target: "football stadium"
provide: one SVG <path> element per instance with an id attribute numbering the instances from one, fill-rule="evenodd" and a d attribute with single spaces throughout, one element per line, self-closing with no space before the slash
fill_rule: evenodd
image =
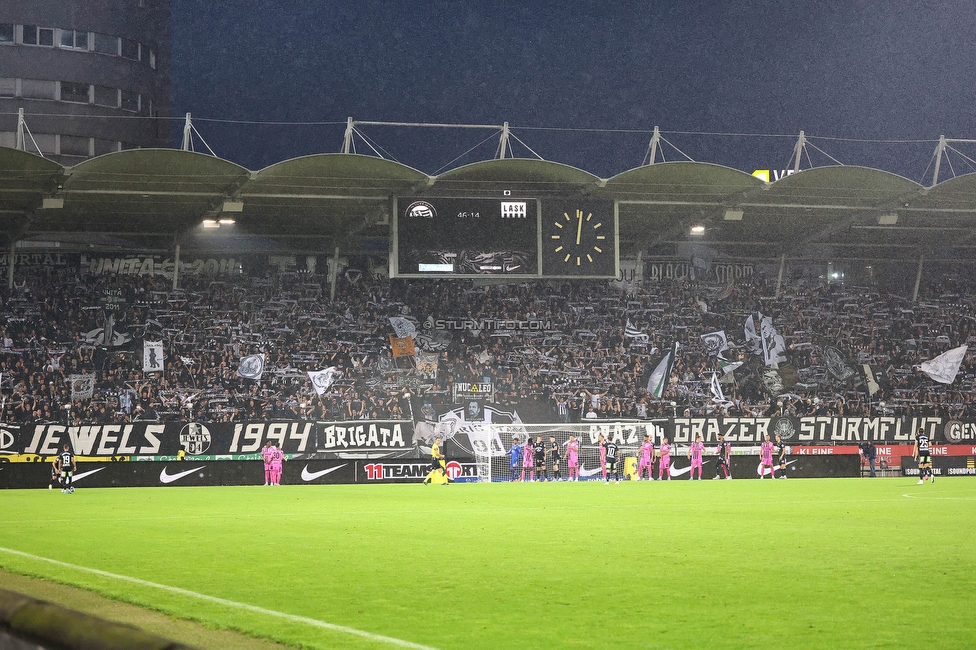
<path id="1" fill-rule="evenodd" d="M 216 155 L 205 139 L 219 121 L 161 115 L 148 87 L 136 94 L 97 81 L 34 79 L 15 71 L 1 105 L 0 195 L 0 649 L 564 648 L 972 647 L 976 558 L 976 268 L 976 161 L 965 153 L 973 139 L 927 140 L 922 180 L 833 158 L 833 139 L 801 132 L 789 140 L 789 164 L 744 170 L 683 155 L 674 132 L 641 131 L 643 161 L 621 157 L 615 174 L 601 174 L 534 154 L 532 129 L 500 124 L 344 120 L 331 147 L 252 169 Z M 150 36 L 38 24 L 0 14 L 1 56 L 49 47 L 130 71 L 136 86 L 170 65 Z M 494 153 L 468 150 L 434 174 L 397 161 L 378 142 L 418 132 L 481 132 Z M 108 134 L 66 131 L 111 118 L 114 110 L 135 121 Z M 180 129 L 179 147 L 141 130 L 151 119 Z M 49 101 L 46 109 L 6 111 L 4 101 Z"/>

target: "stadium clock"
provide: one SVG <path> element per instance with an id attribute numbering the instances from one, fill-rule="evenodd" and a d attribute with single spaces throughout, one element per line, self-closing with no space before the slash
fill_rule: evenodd
<path id="1" fill-rule="evenodd" d="M 543 276 L 601 277 L 617 277 L 617 261 L 616 222 L 612 203 L 608 201 L 544 201 L 543 206 Z"/>

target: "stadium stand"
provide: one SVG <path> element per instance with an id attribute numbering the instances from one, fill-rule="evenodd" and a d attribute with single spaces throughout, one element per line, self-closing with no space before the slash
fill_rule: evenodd
<path id="1" fill-rule="evenodd" d="M 454 382 L 493 382 L 496 403 L 517 404 L 526 421 L 579 420 L 592 406 L 598 418 L 646 418 L 681 415 L 935 415 L 954 418 L 976 417 L 973 381 L 976 361 L 969 355 L 952 385 L 938 384 L 916 370 L 919 363 L 976 338 L 971 286 L 945 278 L 923 286 L 917 302 L 869 289 L 819 281 L 793 281 L 774 299 L 773 281 L 759 274 L 730 285 L 689 281 L 667 281 L 621 290 L 612 283 L 593 281 L 540 281 L 486 285 L 469 281 L 391 280 L 379 274 L 341 276 L 333 303 L 322 276 L 293 272 L 227 278 L 188 277 L 178 291 L 162 278 L 108 274 L 93 275 L 73 269 L 21 277 L 12 290 L 0 289 L 0 385 L 4 389 L 3 418 L 7 422 L 118 423 L 139 420 L 218 422 L 263 419 L 407 419 L 412 414 L 404 392 L 450 395 Z M 774 373 L 745 348 L 743 322 L 758 311 L 769 316 L 785 343 L 787 361 Z M 390 357 L 391 317 L 404 317 L 416 324 L 418 347 L 437 358 L 436 379 L 419 372 L 409 360 Z M 549 322 L 543 330 L 435 329 L 433 319 L 487 319 Z M 674 341 L 681 345 L 670 383 L 660 400 L 647 391 L 648 376 Z M 162 340 L 166 351 L 165 372 L 150 377 L 142 372 L 142 343 Z M 242 356 L 265 352 L 265 373 L 260 383 L 236 375 Z M 343 375 L 318 399 L 305 372 L 332 366 Z M 724 330 L 730 346 L 720 357 L 708 352 L 701 335 Z M 93 375 L 92 396 L 72 399 L 71 375 Z M 713 375 L 721 379 L 725 401 L 716 400 L 710 388 Z M 738 359 L 748 362 L 728 374 L 723 367 Z"/>

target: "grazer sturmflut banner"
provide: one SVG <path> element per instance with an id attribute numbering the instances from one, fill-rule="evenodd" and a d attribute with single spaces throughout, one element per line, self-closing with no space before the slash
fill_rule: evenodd
<path id="1" fill-rule="evenodd" d="M 204 423 L 190 422 L 168 423 L 140 422 L 123 424 L 68 426 L 60 424 L 0 425 L 0 461 L 33 461 L 54 456 L 67 443 L 79 457 L 101 457 L 131 460 L 150 460 L 176 456 L 181 449 L 190 456 L 220 460 L 240 460 L 256 453 L 269 442 L 280 445 L 286 454 L 298 454 L 321 458 L 418 457 L 420 453 L 414 441 L 411 421 L 376 421 L 356 420 L 344 422 L 282 421 L 274 422 Z"/>

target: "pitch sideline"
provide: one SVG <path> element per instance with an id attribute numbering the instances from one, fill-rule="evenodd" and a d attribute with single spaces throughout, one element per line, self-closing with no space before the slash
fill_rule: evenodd
<path id="1" fill-rule="evenodd" d="M 105 577 L 132 583 L 235 608 L 275 617 L 316 627 L 357 636 L 377 642 L 419 650 L 437 650 L 436 648 L 382 635 L 306 617 L 272 610 L 250 604 L 237 602 L 184 589 L 88 567 L 81 566 L 12 549 L 0 547 L 0 552 L 23 557 Z"/>

